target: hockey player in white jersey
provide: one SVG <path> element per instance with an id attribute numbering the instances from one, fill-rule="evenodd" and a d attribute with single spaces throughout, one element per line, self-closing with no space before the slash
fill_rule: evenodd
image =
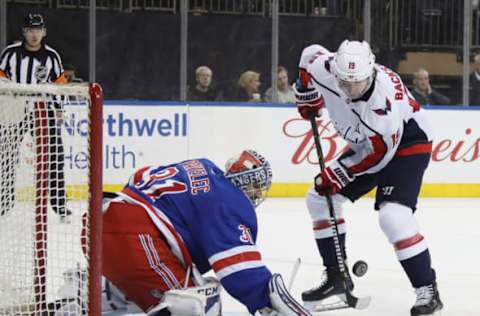
<path id="1" fill-rule="evenodd" d="M 347 200 L 355 201 L 376 187 L 375 209 L 378 210 L 380 227 L 392 245 L 401 264 L 417 295 L 417 299 L 411 310 L 411 315 L 432 315 L 443 307 L 437 288 L 435 271 L 431 268 L 431 260 L 426 241 L 420 231 L 414 214 L 424 172 L 429 163 L 432 147 L 432 139 L 425 112 L 411 95 L 397 73 L 375 62 L 375 58 L 367 42 L 345 40 L 334 54 L 317 44 L 304 48 L 299 65 L 300 75 L 295 85 L 298 111 L 307 120 L 311 115 L 320 116 L 325 107 L 339 135 L 345 139 L 350 149 L 328 165 L 326 169 L 314 178 L 314 188 L 307 194 L 307 204 L 312 220 L 316 242 L 326 270 L 326 277 L 320 286 L 302 293 L 302 299 L 307 303 L 316 303 L 343 291 L 342 275 L 338 268 L 325 191 L 331 195 L 335 211 L 341 247 L 345 258 L 345 221 L 343 216 L 342 203 Z M 354 285 L 350 277 L 346 284 L 352 290 Z"/>

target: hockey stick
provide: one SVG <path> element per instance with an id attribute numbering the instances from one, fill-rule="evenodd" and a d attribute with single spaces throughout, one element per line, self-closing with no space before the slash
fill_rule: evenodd
<path id="1" fill-rule="evenodd" d="M 301 263 L 301 259 L 299 256 L 295 262 L 293 267 L 289 282 L 288 281 L 288 285 L 287 290 L 290 292 L 297 274 Z"/>
<path id="2" fill-rule="evenodd" d="M 369 297 L 358 298 L 352 294 L 348 288 L 347 281 L 349 277 L 347 273 L 346 265 L 340 245 L 338 227 L 336 219 L 335 212 L 331 196 L 327 191 L 324 195 L 325 196 L 329 210 L 330 224 L 332 228 L 337 264 L 340 271 L 343 277 L 342 287 L 343 287 L 345 298 L 345 302 L 347 306 L 343 305 L 334 308 L 330 308 L 327 310 L 345 308 L 350 307 L 358 309 L 364 309 L 369 305 L 371 298 Z M 316 121 L 315 115 L 313 113 L 309 116 L 314 141 L 319 163 L 321 173 L 325 170 L 325 163 Z"/>

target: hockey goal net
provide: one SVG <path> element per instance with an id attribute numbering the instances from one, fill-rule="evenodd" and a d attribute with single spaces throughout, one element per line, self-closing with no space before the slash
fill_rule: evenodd
<path id="1" fill-rule="evenodd" d="M 102 175 L 102 93 L 100 85 L 24 85 L 0 82 L 0 290 L 0 315 L 99 315 L 101 266 L 100 255 Z"/>

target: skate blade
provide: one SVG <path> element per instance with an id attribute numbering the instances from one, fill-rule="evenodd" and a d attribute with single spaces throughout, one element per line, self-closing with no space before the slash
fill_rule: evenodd
<path id="1" fill-rule="evenodd" d="M 371 300 L 371 296 L 358 297 L 355 305 L 353 306 L 349 305 L 346 298 L 345 294 L 341 294 L 319 301 L 303 302 L 304 306 L 310 311 L 315 314 L 321 312 L 334 310 L 352 308 L 361 310 L 366 309 L 369 305 Z"/>
<path id="2" fill-rule="evenodd" d="M 345 296 L 343 295 L 334 295 L 334 296 L 327 298 L 323 300 L 315 301 L 304 301 L 303 304 L 307 309 L 313 313 L 315 313 L 333 310 L 349 308 L 349 307 L 345 300 Z"/>

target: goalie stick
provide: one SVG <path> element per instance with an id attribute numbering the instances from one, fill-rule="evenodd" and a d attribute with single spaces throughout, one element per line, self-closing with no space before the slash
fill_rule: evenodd
<path id="1" fill-rule="evenodd" d="M 329 218 L 332 230 L 336 256 L 338 267 L 343 277 L 342 287 L 343 287 L 344 294 L 340 295 L 343 303 L 337 304 L 329 304 L 315 309 L 315 312 L 348 308 L 363 309 L 369 305 L 371 298 L 370 296 L 362 297 L 355 297 L 348 288 L 347 283 L 348 276 L 346 266 L 340 245 L 339 238 L 338 228 L 336 220 L 334 208 L 330 194 L 326 191 L 325 196 L 329 211 L 330 218 Z M 319 163 L 321 173 L 325 170 L 325 165 L 324 158 L 319 136 L 315 115 L 312 112 L 309 117 L 314 141 Z"/>

